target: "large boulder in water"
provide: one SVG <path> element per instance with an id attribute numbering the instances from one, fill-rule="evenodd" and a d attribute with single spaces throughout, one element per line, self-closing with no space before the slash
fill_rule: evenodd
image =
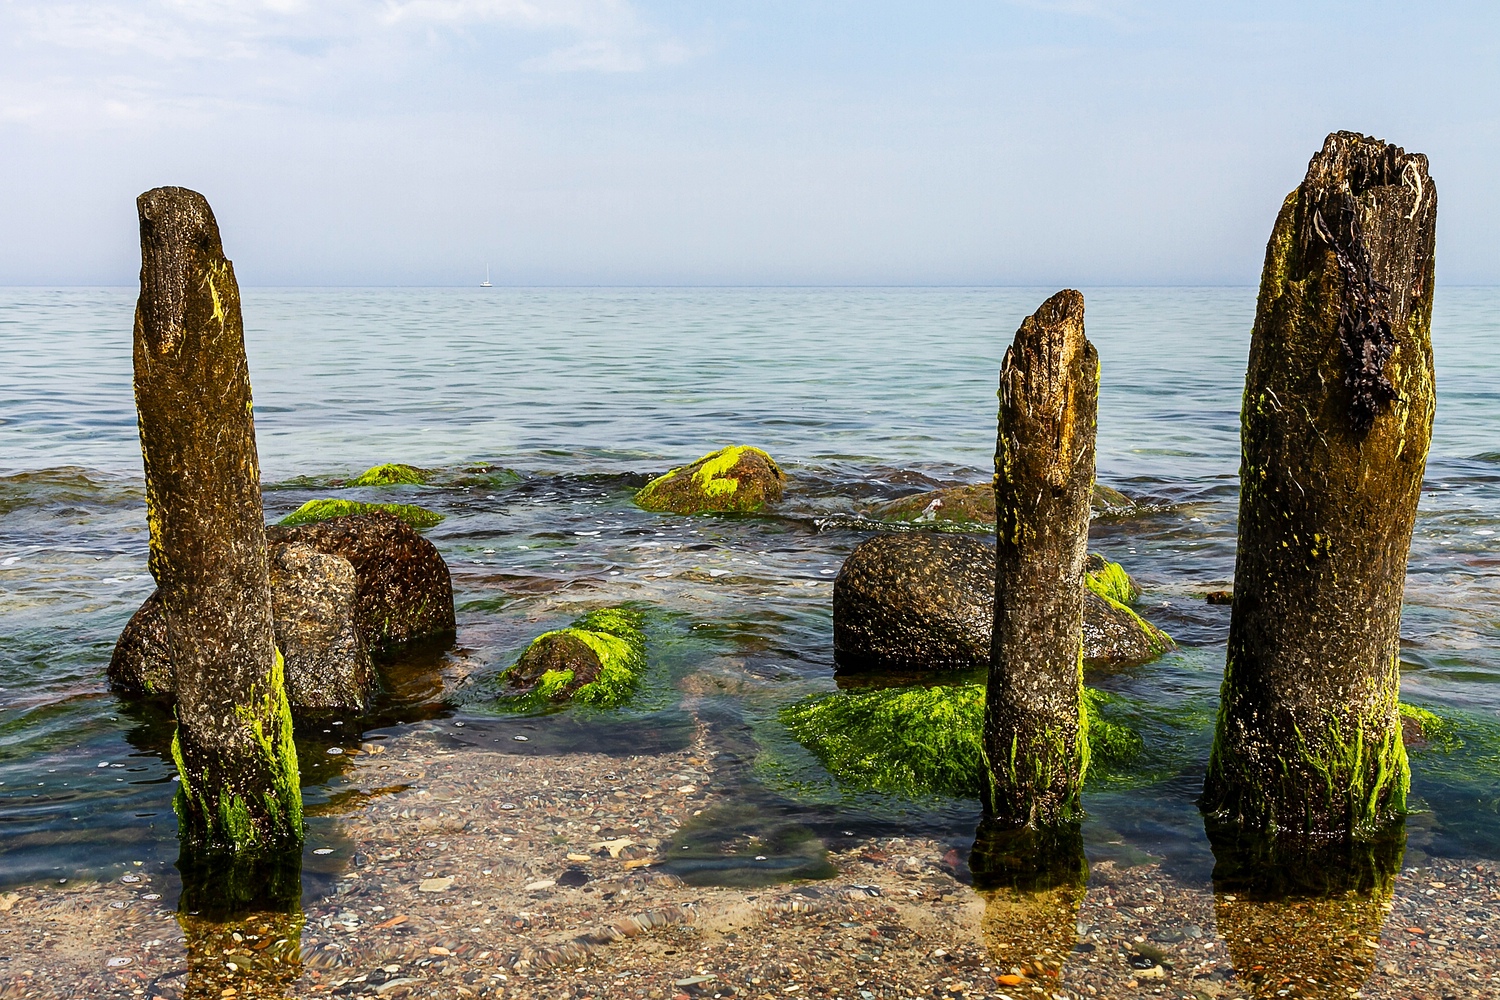
<path id="1" fill-rule="evenodd" d="M 712 512 L 753 512 L 781 498 L 786 480 L 785 474 L 766 452 L 750 446 L 730 446 L 705 456 L 690 465 L 674 469 L 650 482 L 635 495 L 634 502 L 645 510 L 693 514 Z"/>
<path id="2" fill-rule="evenodd" d="M 416 640 L 449 635 L 454 631 L 456 621 L 450 572 L 436 547 L 398 516 L 376 511 L 295 526 L 268 526 L 268 542 L 303 545 L 319 552 L 343 557 L 353 565 L 357 578 L 357 619 L 362 636 L 372 651 L 378 652 Z"/>
<path id="3" fill-rule="evenodd" d="M 271 546 L 269 554 L 273 618 L 276 642 L 285 660 L 288 697 L 303 712 L 333 711 L 361 713 L 367 709 L 377 682 L 366 642 L 357 624 L 357 572 L 350 561 L 340 556 L 321 553 L 302 545 L 282 544 Z"/>
<path id="4" fill-rule="evenodd" d="M 995 551 L 993 544 L 962 535 L 918 532 L 880 534 L 861 543 L 848 558 L 835 581 L 833 597 L 835 653 L 841 668 L 855 670 L 975 669 L 989 665 L 994 608 Z M 1091 575 L 1084 603 L 1084 657 L 1092 665 L 1119 665 L 1149 661 L 1171 647 L 1171 639 L 1137 615 L 1111 591 L 1103 595 Z"/>
<path id="5" fill-rule="evenodd" d="M 370 658 L 413 641 L 451 636 L 456 625 L 450 572 L 437 549 L 399 517 L 382 511 L 292 527 L 267 527 L 275 637 L 285 659 L 288 694 L 294 711 L 304 715 L 332 711 L 356 713 L 366 709 L 376 680 Z M 160 598 L 154 594 L 146 600 L 121 633 L 108 670 L 112 686 L 124 694 L 175 697 L 175 681 Z"/>
<path id="6" fill-rule="evenodd" d="M 834 649 L 842 667 L 964 669 L 988 664 L 993 623 L 995 559 L 994 547 L 964 536 L 904 532 L 878 535 L 861 543 L 844 563 L 833 585 Z"/>
<path id="7" fill-rule="evenodd" d="M 107 673 L 113 689 L 125 694 L 138 696 L 143 695 L 175 698 L 176 684 L 162 603 L 158 591 L 153 591 L 133 615 L 118 638 Z"/>
<path id="8" fill-rule="evenodd" d="M 297 545 L 272 544 L 269 555 L 273 624 L 276 646 L 283 654 L 288 700 L 297 715 L 364 712 L 375 687 L 375 673 L 356 619 L 356 572 L 349 560 Z M 164 608 L 157 592 L 152 594 L 136 612 L 118 639 L 108 672 L 113 687 L 122 693 L 174 699 L 177 678 L 170 654 Z"/>

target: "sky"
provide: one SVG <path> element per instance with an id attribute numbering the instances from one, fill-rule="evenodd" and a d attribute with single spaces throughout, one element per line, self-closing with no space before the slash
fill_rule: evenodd
<path id="1" fill-rule="evenodd" d="M 1500 3 L 1046 0 L 898 3 L 797 0 L 0 0 L 0 285 L 134 284 L 140 259 L 133 197 L 158 184 L 186 185 L 208 196 L 243 285 L 461 285 L 478 283 L 487 263 L 498 285 L 966 285 L 1255 284 L 1276 210 L 1330 130 L 1356 129 L 1428 154 L 1440 194 L 1438 280 L 1456 284 L 1500 284 Z"/>

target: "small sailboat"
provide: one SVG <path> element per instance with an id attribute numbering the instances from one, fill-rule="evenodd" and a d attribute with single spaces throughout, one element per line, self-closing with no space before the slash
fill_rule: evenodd
<path id="1" fill-rule="evenodd" d="M 484 281 L 480 285 L 480 287 L 487 288 L 492 287 L 489 274 L 489 266 L 486 262 L 486 272 Z"/>

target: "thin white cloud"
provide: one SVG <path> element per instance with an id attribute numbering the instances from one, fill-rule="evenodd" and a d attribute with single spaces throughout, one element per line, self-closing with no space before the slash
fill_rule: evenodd
<path id="1" fill-rule="evenodd" d="M 688 47 L 676 42 L 634 39 L 627 42 L 611 38 L 597 38 L 558 49 L 522 63 L 522 68 L 542 72 L 582 72 L 623 73 L 638 72 L 657 66 L 670 65 L 686 61 L 693 53 Z"/>
<path id="2" fill-rule="evenodd" d="M 208 113 L 222 105 L 315 106 L 324 92 L 347 92 L 366 84 L 373 96 L 404 72 L 427 87 L 446 73 L 449 52 L 472 55 L 475 47 L 496 46 L 511 63 L 497 62 L 493 71 L 638 72 L 688 59 L 691 50 L 645 20 L 628 0 L 8 0 L 0 0 L 0 121 L 46 124 L 58 128 L 143 122 L 156 116 L 180 121 L 183 114 Z"/>

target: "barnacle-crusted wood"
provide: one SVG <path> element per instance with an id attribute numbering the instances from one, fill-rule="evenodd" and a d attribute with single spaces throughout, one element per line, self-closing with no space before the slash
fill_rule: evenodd
<path id="1" fill-rule="evenodd" d="M 149 568 L 158 584 L 177 687 L 177 729 L 172 750 L 182 779 L 177 804 L 185 842 L 232 849 L 297 842 L 302 836 L 301 799 L 282 660 L 274 644 L 266 543 L 248 374 L 237 286 L 209 205 L 197 192 L 168 187 L 145 192 L 138 200 L 142 251 L 141 285 L 134 330 L 135 389 L 146 481 L 150 544 Z"/>
<path id="2" fill-rule="evenodd" d="M 1268 244 L 1243 400 L 1239 544 L 1222 705 L 1203 803 L 1212 819 L 1280 833 L 1366 836 L 1403 811 L 1409 774 L 1397 709 L 1399 620 L 1408 550 L 1430 439 L 1435 399 L 1430 339 L 1437 195 L 1424 156 L 1355 133 L 1339 132 L 1312 158 L 1303 184 L 1285 200 Z"/>
<path id="3" fill-rule="evenodd" d="M 995 477 L 997 540 L 995 607 L 984 732 L 989 782 L 985 812 L 999 824 L 1052 826 L 1074 817 L 1088 758 L 1087 736 L 1081 720 L 1083 594 L 1094 458 L 1099 365 L 1097 353 L 1085 337 L 1083 296 L 1067 289 L 1054 295 L 1022 323 L 1001 367 Z"/>

